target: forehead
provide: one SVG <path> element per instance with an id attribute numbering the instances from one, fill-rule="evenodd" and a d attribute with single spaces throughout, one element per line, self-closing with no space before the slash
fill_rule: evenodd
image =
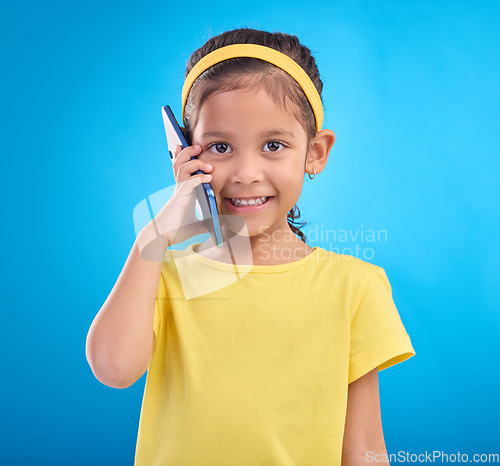
<path id="1" fill-rule="evenodd" d="M 214 128 L 224 128 L 237 127 L 241 130 L 256 130 L 260 131 L 274 127 L 278 127 L 289 130 L 293 135 L 298 131 L 304 131 L 296 116 L 279 104 L 264 87 L 253 87 L 214 93 L 207 98 L 201 107 L 195 133 L 201 134 Z M 295 105 L 289 101 L 288 105 Z"/>

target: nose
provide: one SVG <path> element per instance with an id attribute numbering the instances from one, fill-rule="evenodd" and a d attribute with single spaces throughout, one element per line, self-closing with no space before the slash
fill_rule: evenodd
<path id="1" fill-rule="evenodd" d="M 264 178 L 264 170 L 262 158 L 259 154 L 255 154 L 249 151 L 241 152 L 234 158 L 231 169 L 231 181 L 235 183 L 240 183 L 246 185 L 248 185 L 254 182 L 261 182 Z"/>

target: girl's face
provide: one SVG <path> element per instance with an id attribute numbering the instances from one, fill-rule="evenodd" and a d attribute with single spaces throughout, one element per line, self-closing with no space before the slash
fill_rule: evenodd
<path id="1" fill-rule="evenodd" d="M 220 215 L 236 215 L 244 218 L 250 238 L 261 234 L 271 234 L 274 241 L 288 237 L 291 231 L 287 223 L 287 214 L 298 201 L 303 186 L 305 161 L 307 150 L 307 134 L 296 118 L 281 107 L 261 88 L 236 90 L 212 95 L 205 101 L 200 110 L 198 122 L 192 134 L 192 145 L 201 144 L 202 152 L 198 158 L 213 165 L 211 185 L 215 195 Z M 270 198 L 261 206 L 234 207 L 230 199 L 252 199 L 264 197 Z"/>

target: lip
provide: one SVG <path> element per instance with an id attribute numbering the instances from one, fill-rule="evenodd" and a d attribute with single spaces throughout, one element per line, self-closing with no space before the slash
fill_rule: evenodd
<path id="1" fill-rule="evenodd" d="M 244 196 L 236 196 L 238 195 L 233 196 L 229 196 L 225 197 L 229 199 L 231 198 L 240 199 L 247 199 L 245 200 L 251 199 L 255 199 L 263 197 L 271 197 L 273 196 L 264 195 L 260 195 L 256 194 L 258 195 Z"/>
<path id="2" fill-rule="evenodd" d="M 260 205 L 235 206 L 231 203 L 230 198 L 224 198 L 224 202 L 228 209 L 234 213 L 243 214 L 249 214 L 260 211 L 265 208 L 271 203 L 272 203 L 275 197 L 270 195 L 269 199 L 264 203 Z M 252 199 L 255 197 L 249 197 L 247 198 L 236 198 L 239 199 Z"/>

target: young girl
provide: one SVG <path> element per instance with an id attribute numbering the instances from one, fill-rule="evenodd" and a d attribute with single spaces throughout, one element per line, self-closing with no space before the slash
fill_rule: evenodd
<path id="1" fill-rule="evenodd" d="M 138 432 L 135 462 L 137 466 L 354 465 L 381 461 L 386 450 L 382 431 L 377 373 L 416 354 L 392 300 L 391 288 L 383 269 L 359 259 L 307 245 L 305 235 L 293 224 L 305 174 L 312 179 L 324 169 L 336 137 L 332 131 L 322 128 L 322 84 L 313 56 L 294 36 L 240 28 L 212 38 L 190 56 L 182 98 L 184 126 L 192 145 L 175 153 L 174 167 L 176 191 L 151 223 L 140 232 L 114 288 L 92 324 L 87 339 L 87 358 L 96 377 L 104 384 L 118 388 L 129 387 L 148 370 Z M 195 187 L 204 182 L 212 185 L 221 219 L 224 243 L 219 249 L 210 239 L 177 252 L 166 248 L 208 230 L 195 216 Z M 200 169 L 204 174 L 190 175 Z"/>

